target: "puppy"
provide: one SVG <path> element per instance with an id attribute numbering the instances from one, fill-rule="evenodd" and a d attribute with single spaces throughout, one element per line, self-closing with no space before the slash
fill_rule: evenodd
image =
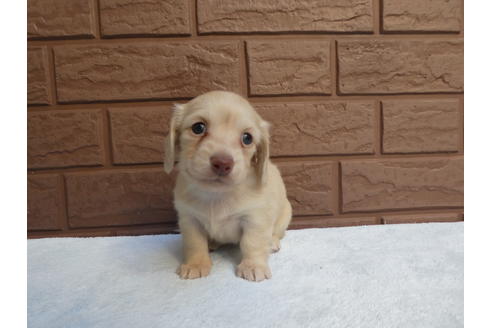
<path id="1" fill-rule="evenodd" d="M 236 270 L 236 275 L 249 281 L 261 281 L 272 277 L 268 262 L 269 253 L 280 249 L 280 240 L 284 235 L 291 218 L 291 206 L 286 196 L 286 190 L 278 169 L 269 159 L 269 124 L 261 118 L 247 100 L 234 93 L 221 91 L 213 91 L 200 96 L 183 105 L 175 105 L 166 142 L 164 169 L 168 173 L 172 172 L 176 159 L 178 172 L 174 194 L 174 202 L 179 218 L 179 225 L 183 239 L 184 261 L 176 271 L 182 279 L 193 279 L 208 276 L 212 265 L 208 250 L 222 244 L 240 244 L 242 259 Z"/>

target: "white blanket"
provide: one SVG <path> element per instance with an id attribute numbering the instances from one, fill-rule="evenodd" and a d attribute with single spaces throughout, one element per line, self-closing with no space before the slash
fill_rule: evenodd
<path id="1" fill-rule="evenodd" d="M 239 251 L 231 246 L 212 253 L 213 267 L 209 277 L 196 280 L 180 280 L 174 272 L 181 259 L 181 237 L 177 235 L 89 238 L 53 238 L 28 241 L 28 326 L 48 328 L 61 327 L 210 327 L 219 328 L 252 327 L 372 327 L 463 327 L 463 223 L 432 223 L 434 224 L 392 225 L 288 231 L 280 252 L 271 256 L 272 279 L 258 283 L 248 282 L 235 277 L 234 268 L 239 260 Z"/>

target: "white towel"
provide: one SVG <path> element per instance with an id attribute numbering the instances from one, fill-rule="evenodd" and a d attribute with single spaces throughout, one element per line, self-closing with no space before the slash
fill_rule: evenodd
<path id="1" fill-rule="evenodd" d="M 235 277 L 234 269 L 239 260 L 238 248 L 224 248 L 212 253 L 213 267 L 209 277 L 195 280 L 180 280 L 174 272 L 181 260 L 181 237 L 177 235 L 89 238 L 53 238 L 28 241 L 28 326 L 48 328 L 61 327 L 212 327 L 216 328 L 255 327 L 418 327 L 463 327 L 463 223 L 411 224 L 287 231 L 280 252 L 269 257 L 273 278 L 259 283 L 249 282 Z"/>

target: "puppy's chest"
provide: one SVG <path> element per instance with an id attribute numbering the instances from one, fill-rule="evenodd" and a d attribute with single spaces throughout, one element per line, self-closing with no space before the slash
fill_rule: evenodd
<path id="1" fill-rule="evenodd" d="M 205 229 L 209 234 L 210 238 L 222 243 L 235 243 L 239 242 L 241 235 L 241 218 L 243 218 L 245 214 L 240 211 L 234 210 L 225 204 L 209 204 L 208 206 L 204 206 L 199 209 L 196 209 L 195 216 L 202 224 Z"/>
<path id="2" fill-rule="evenodd" d="M 238 243 L 241 237 L 241 230 L 240 217 L 236 216 L 228 216 L 219 218 L 215 217 L 201 218 L 199 219 L 207 231 L 211 239 L 215 240 L 222 243 Z"/>

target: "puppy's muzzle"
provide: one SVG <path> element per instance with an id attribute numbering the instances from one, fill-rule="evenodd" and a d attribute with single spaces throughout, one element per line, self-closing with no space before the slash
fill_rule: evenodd
<path id="1" fill-rule="evenodd" d="M 234 162 L 233 158 L 229 155 L 225 154 L 216 154 L 211 157 L 210 160 L 212 171 L 219 176 L 226 176 L 230 174 L 234 166 Z"/>

